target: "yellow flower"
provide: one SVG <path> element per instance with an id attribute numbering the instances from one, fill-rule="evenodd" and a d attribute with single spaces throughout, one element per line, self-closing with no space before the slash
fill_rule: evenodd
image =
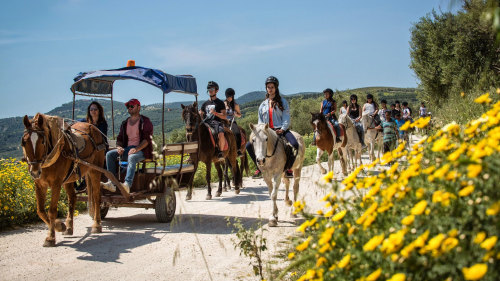
<path id="1" fill-rule="evenodd" d="M 301 251 L 303 251 L 308 248 L 309 244 L 309 243 L 312 239 L 312 238 L 310 235 L 303 243 L 299 244 L 296 248 L 296 250 Z"/>
<path id="2" fill-rule="evenodd" d="M 401 220 L 401 222 L 403 225 L 407 225 L 407 226 L 413 223 L 414 219 L 415 219 L 414 215 L 410 215 L 408 216 L 407 216 Z"/>
<path id="3" fill-rule="evenodd" d="M 386 281 L 405 281 L 406 279 L 406 275 L 402 273 L 399 273 L 395 274 L 389 279 Z"/>
<path id="4" fill-rule="evenodd" d="M 393 253 L 393 252 L 398 250 L 402 245 L 404 238 L 405 232 L 404 228 L 403 230 L 400 230 L 395 233 L 389 235 L 389 237 L 384 240 L 380 249 L 383 253 L 388 254 Z"/>
<path id="5" fill-rule="evenodd" d="M 463 143 L 458 149 L 449 155 L 448 155 L 447 159 L 451 161 L 455 161 L 464 153 L 467 148 L 467 144 Z"/>
<path id="6" fill-rule="evenodd" d="M 458 194 L 460 197 L 464 197 L 469 195 L 474 191 L 475 187 L 473 185 L 469 185 L 461 189 L 458 193 Z"/>
<path id="7" fill-rule="evenodd" d="M 443 136 L 443 137 L 436 141 L 435 141 L 431 150 L 434 152 L 445 151 L 449 149 L 449 139 L 445 136 Z"/>
<path id="8" fill-rule="evenodd" d="M 415 121 L 414 126 L 415 127 L 419 128 L 423 128 L 427 126 L 431 119 L 431 117 L 422 117 L 424 118 L 420 118 Z"/>
<path id="9" fill-rule="evenodd" d="M 479 232 L 475 237 L 473 241 L 474 243 L 479 244 L 484 241 L 484 240 L 486 237 L 486 233 L 484 232 Z"/>
<path id="10" fill-rule="evenodd" d="M 342 260 L 338 263 L 338 267 L 341 268 L 342 268 L 346 267 L 349 263 L 351 256 L 352 255 L 348 254 L 342 258 Z"/>
<path id="11" fill-rule="evenodd" d="M 468 171 L 467 176 L 470 178 L 474 178 L 481 172 L 482 168 L 482 166 L 477 164 L 469 164 L 467 168 Z"/>
<path id="12" fill-rule="evenodd" d="M 422 214 L 427 206 L 427 202 L 426 200 L 422 200 L 416 204 L 411 210 L 411 214 L 414 215 L 418 215 Z"/>
<path id="13" fill-rule="evenodd" d="M 423 188 L 419 188 L 418 190 L 417 188 L 415 195 L 416 193 L 416 197 L 420 199 L 425 194 L 425 190 Z"/>
<path id="14" fill-rule="evenodd" d="M 500 201 L 498 201 L 493 204 L 486 210 L 486 214 L 489 216 L 492 216 L 498 214 L 500 211 Z"/>
<path id="15" fill-rule="evenodd" d="M 443 234 L 438 234 L 429 240 L 428 244 L 425 246 L 425 250 L 427 251 L 431 251 L 439 248 L 441 244 L 441 242 L 445 239 L 445 235 Z"/>
<path id="16" fill-rule="evenodd" d="M 458 239 L 451 237 L 449 237 L 444 240 L 441 246 L 441 248 L 443 252 L 447 252 L 454 248 L 458 245 Z"/>
<path id="17" fill-rule="evenodd" d="M 486 273 L 488 269 L 488 268 L 487 264 L 482 263 L 484 264 L 476 264 L 469 268 L 466 267 L 462 268 L 463 275 L 466 280 L 478 280 L 482 278 Z"/>
<path id="18" fill-rule="evenodd" d="M 405 131 L 409 129 L 411 124 L 410 121 L 405 122 L 400 128 L 400 131 Z"/>
<path id="19" fill-rule="evenodd" d="M 340 212 L 335 215 L 332 219 L 334 221 L 338 221 L 340 220 L 346 215 L 347 211 L 348 210 L 344 210 Z"/>
<path id="20" fill-rule="evenodd" d="M 321 237 L 318 242 L 319 245 L 323 245 L 329 243 L 333 234 L 335 230 L 335 228 L 333 227 L 329 227 L 331 228 L 328 228 L 322 233 Z"/>
<path id="21" fill-rule="evenodd" d="M 321 257 L 319 258 L 318 258 L 316 263 L 316 267 L 320 267 L 323 263 L 327 262 L 327 259 L 325 257 Z"/>
<path id="22" fill-rule="evenodd" d="M 493 100 L 489 97 L 489 93 L 486 93 L 482 95 L 475 99 L 474 102 L 478 103 L 479 104 L 488 104 Z"/>
<path id="23" fill-rule="evenodd" d="M 334 176 L 334 175 L 333 171 L 331 171 L 327 173 L 323 178 L 324 181 L 328 183 L 332 182 L 332 180 Z"/>
<path id="24" fill-rule="evenodd" d="M 384 238 L 384 234 L 383 234 L 372 237 L 363 247 L 363 250 L 366 251 L 372 251 L 382 242 Z"/>
<path id="25" fill-rule="evenodd" d="M 450 133 L 452 135 L 458 135 L 458 134 L 460 131 L 460 127 L 454 120 L 453 122 L 446 125 L 442 128 L 442 131 L 448 133 Z"/>
<path id="26" fill-rule="evenodd" d="M 378 279 L 382 272 L 381 268 L 379 268 L 373 272 L 364 279 L 367 281 L 374 281 Z"/>
<path id="27" fill-rule="evenodd" d="M 480 247 L 485 249 L 489 251 L 490 249 L 494 247 L 497 241 L 497 236 L 492 236 L 485 240 L 480 244 Z"/>
<path id="28" fill-rule="evenodd" d="M 295 252 L 292 252 L 288 254 L 288 259 L 290 259 L 290 260 L 294 258 L 295 256 Z"/>
<path id="29" fill-rule="evenodd" d="M 448 232 L 448 236 L 451 237 L 456 237 L 458 234 L 458 230 L 454 228 L 455 229 L 453 229 Z"/>

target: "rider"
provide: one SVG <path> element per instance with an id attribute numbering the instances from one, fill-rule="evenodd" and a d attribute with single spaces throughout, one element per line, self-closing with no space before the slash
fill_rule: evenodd
<path id="1" fill-rule="evenodd" d="M 290 112 L 288 103 L 285 99 L 281 97 L 279 89 L 279 82 L 277 78 L 273 76 L 269 76 L 266 80 L 265 84 L 266 86 L 266 100 L 263 101 L 259 107 L 258 112 L 258 124 L 268 124 L 271 129 L 275 130 L 278 135 L 283 135 L 286 139 L 293 147 L 295 151 L 298 151 L 298 142 L 289 130 L 290 122 Z M 251 158 L 256 165 L 256 156 L 251 142 L 248 142 L 246 146 L 248 152 Z M 293 172 L 289 168 L 285 173 L 285 177 L 293 177 Z M 261 171 L 257 168 L 253 176 L 255 178 L 261 177 Z M 295 153 L 290 160 L 289 163 L 293 163 L 295 159 Z"/>
<path id="2" fill-rule="evenodd" d="M 213 81 L 209 81 L 207 85 L 207 91 L 210 97 L 210 99 L 202 104 L 199 114 L 204 118 L 204 122 L 210 126 L 216 133 L 218 137 L 218 146 L 217 158 L 223 158 L 223 154 L 222 152 L 226 146 L 226 141 L 224 135 L 224 127 L 222 121 L 224 119 L 226 119 L 226 108 L 224 102 L 217 98 L 217 94 L 219 89 L 219 85 Z"/>
<path id="3" fill-rule="evenodd" d="M 421 102 L 421 105 L 419 109 L 419 113 L 420 117 L 427 117 L 427 109 L 424 102 Z"/>
<path id="4" fill-rule="evenodd" d="M 374 126 L 378 126 L 380 124 L 380 120 L 378 117 L 378 105 L 374 100 L 374 98 L 372 94 L 368 94 L 366 103 L 363 106 L 362 112 L 362 116 L 367 115 L 371 117 L 374 123 Z M 365 134 L 368 128 L 368 127 L 364 129 Z M 372 124 L 367 125 L 371 127 Z"/>
<path id="5" fill-rule="evenodd" d="M 378 114 L 380 118 L 381 122 L 382 122 L 386 121 L 385 114 L 386 111 L 388 111 L 390 112 L 387 107 L 387 100 L 383 99 L 381 101 L 381 108 L 379 110 Z"/>
<path id="6" fill-rule="evenodd" d="M 362 117 L 362 112 L 361 114 L 359 106 L 357 103 L 357 95 L 354 94 L 350 96 L 350 105 L 348 106 L 347 113 L 348 115 L 353 121 L 357 132 L 361 143 L 363 147 L 367 147 L 366 146 L 364 142 L 364 132 L 363 127 L 360 121 Z"/>
<path id="7" fill-rule="evenodd" d="M 120 154 L 122 158 L 124 154 L 126 158 L 121 160 L 128 159 L 127 170 L 125 179 L 123 186 L 129 194 L 134 178 L 137 163 L 145 159 L 152 159 L 152 144 L 153 126 L 149 118 L 140 114 L 141 103 L 136 99 L 132 99 L 125 103 L 130 117 L 123 121 L 120 127 L 119 135 L 117 137 L 117 149 L 114 149 L 107 152 L 106 156 L 107 170 L 113 173 L 117 172 L 116 160 Z M 102 187 L 113 192 L 117 189 L 109 179 Z"/>
<path id="8" fill-rule="evenodd" d="M 322 103 L 321 107 L 321 111 L 325 118 L 332 123 L 336 133 L 336 143 L 341 142 L 340 137 L 339 139 L 340 133 L 340 128 L 338 122 L 338 120 L 335 113 L 337 108 L 336 102 L 333 98 L 333 93 L 332 89 L 328 88 L 323 91 L 325 98 Z"/>
<path id="9" fill-rule="evenodd" d="M 343 100 L 342 103 L 342 105 L 339 111 L 339 115 L 347 114 L 348 104 L 346 100 Z"/>
<path id="10" fill-rule="evenodd" d="M 242 116 L 240 111 L 240 107 L 234 99 L 235 94 L 235 90 L 231 88 L 227 88 L 225 92 L 226 99 L 224 102 L 226 110 L 226 115 L 227 119 L 230 123 L 230 129 L 235 135 L 237 145 L 237 152 L 238 156 L 242 156 L 241 147 L 241 133 L 235 119 L 236 117 L 240 118 Z"/>

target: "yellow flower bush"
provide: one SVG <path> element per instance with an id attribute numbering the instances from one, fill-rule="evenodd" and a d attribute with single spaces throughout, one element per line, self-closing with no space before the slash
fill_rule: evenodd
<path id="1" fill-rule="evenodd" d="M 463 124 L 450 123 L 413 146 L 411 151 L 407 151 L 403 142 L 394 150 L 383 155 L 377 163 L 384 165 L 391 163 L 391 167 L 386 170 L 378 170 L 376 174 L 369 172 L 378 169 L 374 164 L 366 164 L 359 167 L 344 179 L 341 184 L 335 181 L 325 184 L 331 188 L 331 193 L 322 199 L 328 203 L 323 212 L 330 215 L 305 213 L 303 208 L 300 212 L 308 221 L 317 218 L 313 227 L 302 227 L 296 255 L 288 268 L 283 272 L 298 271 L 296 280 L 476 280 L 500 280 L 500 244 L 498 240 L 500 229 L 500 193 L 498 189 L 500 178 L 500 102 L 494 102 L 489 95 L 484 95 L 475 101 L 482 103 L 485 111 L 479 117 Z M 420 120 L 406 126 L 422 128 L 429 124 L 428 120 Z M 348 199 L 341 200 L 347 190 L 352 190 L 356 194 Z"/>

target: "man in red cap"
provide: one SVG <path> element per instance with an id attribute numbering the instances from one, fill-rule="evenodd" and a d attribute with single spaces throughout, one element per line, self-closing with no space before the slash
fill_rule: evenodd
<path id="1" fill-rule="evenodd" d="M 141 103 L 136 99 L 131 99 L 125 104 L 131 117 L 122 122 L 116 144 L 117 144 L 117 149 L 108 151 L 106 155 L 107 170 L 115 174 L 117 171 L 117 163 L 116 161 L 119 155 L 122 161 L 128 161 L 127 171 L 123 187 L 129 192 L 132 185 L 137 163 L 145 159 L 152 159 L 152 144 L 153 126 L 149 118 L 140 114 Z M 103 187 L 108 190 L 113 192 L 117 189 L 109 179 L 107 183 L 103 183 Z"/>

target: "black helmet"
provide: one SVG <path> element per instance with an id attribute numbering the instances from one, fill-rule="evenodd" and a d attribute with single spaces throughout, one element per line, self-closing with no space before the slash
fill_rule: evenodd
<path id="1" fill-rule="evenodd" d="M 207 90 L 211 88 L 216 88 L 214 89 L 219 90 L 219 86 L 216 82 L 212 81 L 209 81 L 207 86 Z"/>
<path id="2" fill-rule="evenodd" d="M 277 87 L 279 86 L 279 82 L 277 78 L 273 76 L 269 76 L 266 80 L 265 84 L 268 85 L 266 84 L 271 83 L 275 84 L 276 88 Z"/>
<path id="3" fill-rule="evenodd" d="M 372 99 L 373 101 L 373 95 L 371 94 L 367 94 L 367 99 Z"/>
<path id="4" fill-rule="evenodd" d="M 356 102 L 358 100 L 357 95 L 353 94 L 350 96 L 350 100 L 355 99 L 356 99 Z"/>
<path id="5" fill-rule="evenodd" d="M 226 99 L 228 97 L 234 97 L 235 95 L 235 90 L 231 88 L 227 88 L 225 92 Z"/>
<path id="6" fill-rule="evenodd" d="M 322 92 L 324 93 L 328 93 L 331 95 L 329 96 L 333 98 L 333 90 L 329 88 L 326 89 Z"/>

